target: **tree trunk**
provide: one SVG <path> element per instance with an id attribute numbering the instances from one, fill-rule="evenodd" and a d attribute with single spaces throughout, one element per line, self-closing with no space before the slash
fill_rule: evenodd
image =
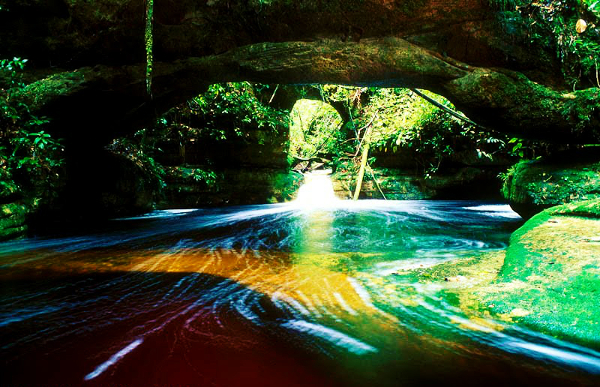
<path id="1" fill-rule="evenodd" d="M 361 162 L 359 172 L 357 179 L 355 191 L 353 197 L 354 201 L 358 200 L 362 186 L 365 170 L 367 166 L 368 156 L 370 144 L 370 135 L 372 126 L 370 124 L 367 129 L 363 138 L 362 149 Z"/>

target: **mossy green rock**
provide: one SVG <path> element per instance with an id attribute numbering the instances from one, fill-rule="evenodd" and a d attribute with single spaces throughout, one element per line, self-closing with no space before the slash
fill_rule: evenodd
<path id="1" fill-rule="evenodd" d="M 535 216 L 512 234 L 508 250 L 489 252 L 463 259 L 445 262 L 430 268 L 416 269 L 419 283 L 438 287 L 448 300 L 466 314 L 469 320 L 480 326 L 499 331 L 506 328 L 505 323 L 515 324 L 555 337 L 596 349 L 600 349 L 600 309 L 597 304 L 600 293 L 600 198 L 553 207 Z"/>
<path id="2" fill-rule="evenodd" d="M 0 205 L 0 241 L 3 241 L 17 238 L 23 236 L 27 232 L 26 218 L 29 213 L 29 207 L 23 204 L 17 203 L 11 203 Z"/>
<path id="3" fill-rule="evenodd" d="M 4 219 L 14 217 L 22 217 L 29 212 L 29 208 L 25 204 L 15 203 L 10 203 L 6 204 L 0 205 L 0 219 Z"/>
<path id="4" fill-rule="evenodd" d="M 573 201 L 600 198 L 600 149 L 595 147 L 586 149 L 580 153 L 566 153 L 548 160 L 524 161 L 512 167 L 504 184 L 503 193 L 506 199 L 510 200 L 511 207 L 523 217 L 528 218 L 547 208 Z"/>
<path id="5" fill-rule="evenodd" d="M 484 297 L 485 302 L 497 313 L 506 314 L 522 324 L 552 335 L 577 341 L 600 349 L 600 309 L 597 304 L 600 293 L 600 198 L 551 208 L 533 217 L 511 236 L 510 244 L 496 283 L 496 291 L 488 292 Z"/>

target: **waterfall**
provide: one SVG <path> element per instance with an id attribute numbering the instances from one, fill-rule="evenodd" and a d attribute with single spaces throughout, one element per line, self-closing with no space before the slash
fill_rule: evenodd
<path id="1" fill-rule="evenodd" d="M 332 182 L 330 176 L 331 170 L 323 170 L 321 171 L 314 171 L 304 175 L 305 181 L 298 191 L 298 195 L 295 203 L 305 207 L 327 207 L 336 203 L 340 200 L 335 196 Z"/>

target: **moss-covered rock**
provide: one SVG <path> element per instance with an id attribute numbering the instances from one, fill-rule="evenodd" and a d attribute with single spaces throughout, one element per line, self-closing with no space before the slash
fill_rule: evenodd
<path id="1" fill-rule="evenodd" d="M 594 348 L 600 348 L 600 309 L 597 305 L 600 291 L 600 198 L 553 207 L 546 210 L 532 218 L 512 234 L 507 252 L 499 251 L 443 263 L 430 268 L 419 269 L 415 271 L 421 283 L 434 284 L 442 290 L 449 301 L 462 310 L 470 319 L 478 324 L 494 329 L 502 329 L 503 322 L 515 323 L 546 334 Z"/>
<path id="2" fill-rule="evenodd" d="M 26 223 L 27 217 L 30 212 L 30 207 L 21 203 L 10 203 L 6 204 L 0 205 L 0 241 L 3 241 L 17 238 L 25 235 L 28 229 Z"/>
<path id="3" fill-rule="evenodd" d="M 555 336 L 564 337 L 598 347 L 600 343 L 600 308 L 598 308 L 598 297 L 600 290 L 600 198 L 583 202 L 563 205 L 546 210 L 531 219 L 512 235 L 506 257 L 496 282 L 497 290 L 484 295 L 485 301 L 498 313 L 512 315 L 514 319 L 523 324 Z"/>
<path id="4" fill-rule="evenodd" d="M 571 152 L 559 155 L 547 160 L 523 161 L 512 167 L 507 176 L 503 189 L 503 196 L 509 200 L 513 209 L 525 218 L 529 218 L 535 214 L 547 208 L 577 200 L 600 198 L 600 153 L 598 147 L 591 147 L 577 153 Z"/>

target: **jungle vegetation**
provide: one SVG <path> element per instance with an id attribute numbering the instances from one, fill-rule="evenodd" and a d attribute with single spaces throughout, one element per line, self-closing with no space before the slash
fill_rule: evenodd
<path id="1" fill-rule="evenodd" d="M 484 129 L 453 116 L 407 89 L 356 87 L 329 85 L 293 86 L 298 100 L 317 89 L 320 101 L 328 105 L 335 104 L 339 109 L 292 106 L 278 106 L 274 100 L 279 86 L 245 82 L 213 84 L 205 92 L 155 118 L 155 123 L 126 138 L 115 139 L 110 146 L 112 150 L 128 155 L 150 170 L 162 185 L 163 167 L 154 161 L 155 153 L 162 151 L 156 147 L 156 139 L 163 137 L 176 138 L 182 145 L 206 137 L 220 140 L 243 139 L 248 136 L 252 127 L 269 128 L 275 131 L 290 131 L 290 167 L 308 159 L 319 159 L 327 168 L 356 170 L 361 146 L 366 139 L 377 152 L 397 152 L 407 148 L 416 153 L 424 175 L 429 176 L 437 172 L 452 155 L 465 149 L 474 149 L 482 159 L 506 156 L 518 159 L 534 158 L 549 150 L 548 146 Z M 539 1 L 491 0 L 491 4 L 498 10 L 498 20 L 507 32 L 524 32 L 531 45 L 551 50 L 560 62 L 562 79 L 556 79 L 556 85 L 566 84 L 573 90 L 600 85 L 599 71 L 600 45 L 600 2 L 591 0 Z M 2 197 L 10 197 L 20 190 L 35 190 L 41 181 L 52 189 L 38 191 L 55 192 L 63 169 L 64 143 L 47 132 L 48 119 L 33 113 L 28 103 L 17 97 L 27 85 L 21 75 L 27 63 L 27 59 L 14 58 L 0 60 L 0 125 L 0 165 Z M 145 23 L 146 82 L 148 94 L 152 98 L 153 54 L 153 4 L 150 0 L 147 4 Z M 207 159 L 206 168 L 194 171 L 193 179 L 212 185 L 218 177 Z M 429 97 L 452 110 L 451 102 L 428 92 Z M 3 5 L 1 12 L 10 12 L 10 7 Z"/>

